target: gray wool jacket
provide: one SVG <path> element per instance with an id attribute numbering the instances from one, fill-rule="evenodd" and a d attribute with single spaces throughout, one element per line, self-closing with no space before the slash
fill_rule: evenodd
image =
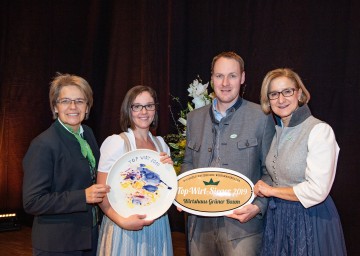
<path id="1" fill-rule="evenodd" d="M 270 184 L 271 180 L 267 173 L 265 165 L 265 161 L 275 130 L 275 125 L 272 115 L 266 116 L 262 111 L 259 105 L 240 98 L 233 106 L 227 110 L 227 115 L 218 122 L 214 117 L 211 104 L 192 111 L 188 114 L 186 135 L 187 137 L 187 144 L 184 161 L 182 165 L 182 173 L 193 169 L 213 166 L 214 151 L 217 150 L 219 159 L 217 167 L 229 169 L 236 171 L 248 177 L 254 184 L 261 179 Z M 225 225 L 228 232 L 228 239 L 231 240 L 240 238 L 259 233 L 263 231 L 263 216 L 267 207 L 267 198 L 255 198 L 253 203 L 260 207 L 261 214 L 246 223 L 241 223 L 237 220 L 230 218 L 225 218 Z M 197 216 L 191 214 L 188 219 L 189 239 L 192 238 Z M 216 141 L 216 134 L 220 137 Z"/>

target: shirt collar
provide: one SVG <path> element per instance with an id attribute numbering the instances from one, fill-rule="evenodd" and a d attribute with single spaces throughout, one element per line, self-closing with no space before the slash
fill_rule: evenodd
<path id="1" fill-rule="evenodd" d="M 212 108 L 214 116 L 214 118 L 218 121 L 220 121 L 223 117 L 227 116 L 230 112 L 234 112 L 241 106 L 242 102 L 242 98 L 240 97 L 238 97 L 237 101 L 230 107 L 227 109 L 225 115 L 222 115 L 216 108 L 218 102 L 217 98 L 214 99 L 212 103 Z"/>
<path id="2" fill-rule="evenodd" d="M 59 123 L 69 132 L 72 133 L 65 125 L 62 121 L 58 118 Z M 80 124 L 79 133 L 83 138 L 83 136 L 84 130 L 82 126 Z"/>
<path id="3" fill-rule="evenodd" d="M 212 108 L 214 116 L 214 118 L 218 121 L 219 121 L 224 117 L 221 112 L 217 111 L 216 106 L 218 101 L 217 98 L 215 98 L 212 103 Z"/>

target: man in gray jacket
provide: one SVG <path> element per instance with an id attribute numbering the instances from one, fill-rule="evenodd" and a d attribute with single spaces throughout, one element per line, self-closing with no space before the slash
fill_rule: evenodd
<path id="1" fill-rule="evenodd" d="M 271 116 L 264 115 L 259 105 L 245 100 L 240 97 L 240 89 L 245 80 L 244 63 L 241 57 L 233 52 L 223 52 L 213 58 L 212 65 L 212 71 L 211 81 L 216 97 L 211 104 L 190 112 L 187 118 L 187 144 L 184 162 L 182 166 L 182 172 L 205 167 L 217 167 L 229 169 L 239 172 L 248 177 L 254 184 L 260 179 L 269 182 L 270 178 L 267 173 L 265 165 L 265 159 L 274 134 L 274 123 Z M 256 198 L 253 202 L 237 210 L 230 215 L 222 217 L 203 217 L 189 214 L 188 221 L 188 234 L 189 250 L 191 255 L 258 255 L 260 251 L 263 228 L 263 216 L 267 207 L 267 200 L 263 198 Z"/>

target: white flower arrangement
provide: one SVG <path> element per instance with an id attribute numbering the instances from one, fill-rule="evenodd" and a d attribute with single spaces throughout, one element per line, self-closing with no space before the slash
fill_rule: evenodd
<path id="1" fill-rule="evenodd" d="M 202 107 L 211 103 L 213 98 L 214 98 L 214 93 L 208 94 L 208 88 L 209 82 L 202 84 L 202 81 L 198 75 L 198 79 L 193 80 L 193 82 L 189 84 L 189 88 L 186 90 L 189 92 L 188 96 L 193 98 L 191 102 L 195 105 L 194 106 L 190 103 L 188 101 L 187 105 L 186 109 L 181 111 L 180 113 L 180 117 L 178 120 L 186 129 L 186 117 L 187 113 L 194 110 L 195 109 Z"/>
<path id="2" fill-rule="evenodd" d="M 189 86 L 188 90 L 189 94 L 188 96 L 192 97 L 193 98 L 192 102 L 194 103 L 196 109 L 209 104 L 211 103 L 211 99 L 209 95 L 207 90 L 209 82 L 205 83 L 207 84 L 202 84 L 201 81 L 200 77 L 199 79 L 195 79 Z"/>
<path id="3" fill-rule="evenodd" d="M 177 121 L 183 126 L 181 127 L 177 124 L 170 106 L 170 112 L 173 120 L 178 131 L 178 134 L 169 134 L 164 137 L 165 141 L 167 142 L 171 149 L 171 156 L 174 163 L 174 167 L 177 173 L 179 173 L 184 156 L 186 144 L 186 124 L 187 126 L 186 116 L 189 112 L 193 110 L 204 106 L 212 103 L 212 99 L 215 97 L 214 93 L 208 94 L 208 88 L 209 82 L 203 84 L 199 76 L 189 84 L 189 88 L 186 90 L 190 93 L 187 95 L 192 98 L 192 103 L 188 102 L 186 108 L 180 111 L 179 117 Z M 181 105 L 179 98 L 173 96 L 173 100 L 177 101 Z"/>

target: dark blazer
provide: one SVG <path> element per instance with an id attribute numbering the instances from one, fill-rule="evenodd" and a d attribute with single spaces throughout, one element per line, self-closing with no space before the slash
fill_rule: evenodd
<path id="1" fill-rule="evenodd" d="M 26 212 L 30 214 L 35 215 L 32 230 L 32 243 L 34 248 L 47 251 L 64 251 L 85 250 L 91 248 L 91 232 L 93 220 L 92 213 L 92 206 L 86 203 L 85 189 L 89 187 L 93 184 L 87 159 L 83 157 L 79 144 L 75 137 L 70 133 L 56 120 L 49 128 L 34 139 L 31 144 L 23 160 L 24 179 L 23 180 L 23 205 Z M 97 163 L 100 155 L 99 148 L 91 128 L 83 124 L 84 136 L 91 148 Z"/>
<path id="2" fill-rule="evenodd" d="M 265 159 L 275 132 L 274 123 L 271 115 L 267 116 L 262 112 L 259 105 L 239 98 L 232 108 L 228 110 L 227 116 L 222 119 L 220 123 L 214 119 L 211 104 L 190 112 L 187 118 L 187 144 L 184 161 L 182 165 L 182 172 L 197 168 L 209 167 L 213 158 L 214 146 L 214 127 L 217 123 L 221 130 L 219 139 L 220 155 L 220 167 L 233 170 L 241 173 L 249 178 L 254 184 L 260 179 L 270 183 L 271 179 L 267 172 L 265 165 Z M 224 219 L 229 241 L 262 232 L 263 226 L 262 216 L 260 215 L 245 223 L 241 223 L 237 220 L 230 218 Z M 260 208 L 262 215 L 266 211 L 268 199 L 264 198 L 257 198 L 252 202 Z M 190 215 L 188 219 L 189 231 L 189 239 L 192 238 L 194 229 L 196 224 L 196 215 Z"/>

